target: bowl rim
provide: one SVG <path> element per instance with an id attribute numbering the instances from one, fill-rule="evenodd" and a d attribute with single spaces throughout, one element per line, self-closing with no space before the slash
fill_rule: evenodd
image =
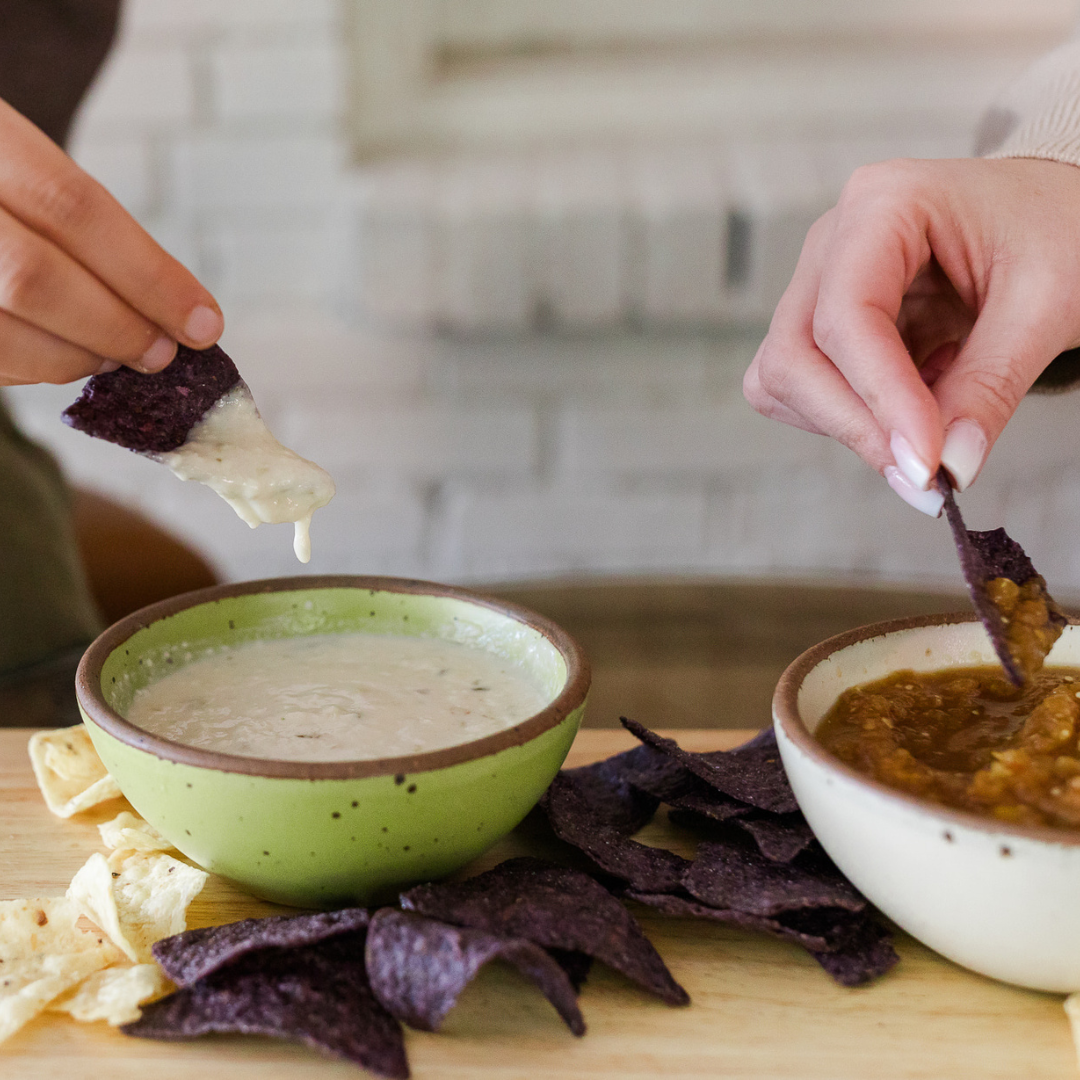
<path id="1" fill-rule="evenodd" d="M 971 812 L 938 805 L 890 787 L 857 771 L 839 760 L 819 743 L 800 715 L 797 704 L 799 690 L 810 672 L 835 652 L 870 639 L 912 629 L 977 622 L 979 618 L 973 611 L 949 614 L 916 616 L 878 622 L 843 632 L 821 642 L 802 653 L 786 668 L 777 684 L 773 698 L 774 722 L 798 749 L 820 767 L 838 774 L 898 808 L 917 811 L 946 823 L 994 836 L 1002 835 L 1074 847 L 1080 846 L 1080 831 L 1050 826 L 1019 825 L 981 816 Z M 1069 616 L 1067 621 L 1070 626 L 1080 626 L 1080 619 Z"/>
<path id="2" fill-rule="evenodd" d="M 591 667 L 583 649 L 572 636 L 550 619 L 519 605 L 456 586 L 407 578 L 348 575 L 300 575 L 221 584 L 177 595 L 139 609 L 113 624 L 99 635 L 85 651 L 76 671 L 76 697 L 92 722 L 121 743 L 173 762 L 218 771 L 256 776 L 302 780 L 353 779 L 387 775 L 398 777 L 445 768 L 524 744 L 559 725 L 585 701 L 591 682 Z M 107 657 L 136 633 L 159 620 L 200 605 L 242 596 L 301 590 L 337 589 L 341 588 L 451 598 L 487 608 L 538 631 L 560 652 L 567 666 L 566 681 L 558 694 L 544 709 L 509 728 L 466 743 L 405 756 L 347 761 L 321 762 L 288 761 L 241 756 L 189 746 L 146 732 L 124 718 L 107 703 L 101 690 L 101 672 Z"/>

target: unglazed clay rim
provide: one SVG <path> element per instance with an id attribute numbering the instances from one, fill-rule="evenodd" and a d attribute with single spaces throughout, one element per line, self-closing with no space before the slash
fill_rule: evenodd
<path id="1" fill-rule="evenodd" d="M 1080 831 L 1048 826 L 1024 826 L 991 819 L 961 810 L 941 807 L 896 790 L 853 769 L 824 749 L 807 727 L 798 710 L 798 692 L 810 672 L 834 653 L 861 642 L 917 628 L 975 622 L 979 619 L 973 612 L 912 617 L 876 623 L 844 632 L 814 646 L 797 657 L 782 674 L 773 696 L 773 714 L 777 724 L 796 747 L 824 769 L 841 775 L 889 802 L 939 820 L 991 835 L 1006 835 L 1073 847 L 1080 846 Z M 1068 625 L 1080 625 L 1080 619 L 1068 617 Z"/>
<path id="2" fill-rule="evenodd" d="M 584 702 L 592 677 L 587 656 L 573 638 L 553 621 L 518 605 L 448 585 L 409 579 L 339 575 L 289 577 L 226 584 L 181 594 L 140 609 L 106 629 L 86 650 L 76 672 L 76 697 L 94 724 L 122 743 L 170 761 L 201 768 L 257 776 L 310 780 L 331 779 L 355 779 L 375 776 L 412 774 L 446 768 L 525 744 L 559 725 Z M 106 659 L 134 634 L 161 619 L 199 605 L 242 596 L 278 592 L 342 588 L 450 598 L 485 607 L 536 630 L 558 649 L 567 666 L 566 682 L 557 696 L 541 711 L 514 726 L 473 741 L 433 751 L 401 757 L 339 762 L 293 762 L 240 756 L 188 746 L 148 733 L 126 720 L 107 704 L 101 689 L 101 672 Z"/>

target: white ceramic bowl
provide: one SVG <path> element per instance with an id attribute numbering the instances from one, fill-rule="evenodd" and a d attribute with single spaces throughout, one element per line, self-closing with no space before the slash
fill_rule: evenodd
<path id="1" fill-rule="evenodd" d="M 877 907 L 906 931 L 947 958 L 984 975 L 1030 988 L 1061 992 L 1080 991 L 1080 833 L 1044 827 L 1015 826 L 935 806 L 861 776 L 819 746 L 812 734 L 841 691 L 901 669 L 931 671 L 956 666 L 996 663 L 986 632 L 973 615 L 923 617 L 876 624 L 833 637 L 802 654 L 785 670 L 774 696 L 773 711 L 780 752 L 798 802 L 817 837 L 838 866 Z M 1080 666 L 1080 625 L 1070 622 L 1049 657 L 1049 664 Z"/>

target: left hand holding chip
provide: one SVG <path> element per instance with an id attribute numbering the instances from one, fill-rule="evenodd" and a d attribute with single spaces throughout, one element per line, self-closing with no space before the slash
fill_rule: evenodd
<path id="1" fill-rule="evenodd" d="M 0 316 L 0 386 L 43 382 L 62 383 L 125 365 L 147 373 L 165 368 L 174 356 L 178 341 L 195 349 L 211 346 L 223 331 L 223 318 L 211 294 L 178 262 L 166 253 L 102 186 L 85 173 L 46 135 L 6 103 L 0 101 Z"/>

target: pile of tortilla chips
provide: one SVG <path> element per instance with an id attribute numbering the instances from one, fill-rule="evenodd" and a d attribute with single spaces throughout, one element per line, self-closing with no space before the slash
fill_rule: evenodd
<path id="1" fill-rule="evenodd" d="M 409 1076 L 402 1025 L 435 1032 L 468 984 L 487 963 L 500 959 L 537 987 L 576 1037 L 586 1032 L 577 996 L 594 960 L 601 962 L 671 1006 L 690 1002 L 622 900 L 631 899 L 673 915 L 709 918 L 768 933 L 803 946 L 840 982 L 853 986 L 885 971 L 896 961 L 887 933 L 869 914 L 866 902 L 826 858 L 798 811 L 770 732 L 729 753 L 693 754 L 631 721 L 623 721 L 643 745 L 593 766 L 561 772 L 541 803 L 555 833 L 589 857 L 591 873 L 528 857 L 511 859 L 464 881 L 419 885 L 400 896 L 400 907 L 272 917 L 185 932 L 185 910 L 208 876 L 167 853 L 170 845 L 145 822 L 126 810 L 98 828 L 110 855 L 93 854 L 76 875 L 64 898 L 0 904 L 0 1038 L 48 1007 L 81 1019 L 106 1019 L 131 1035 L 176 1041 L 217 1031 L 289 1038 L 389 1077 Z M 48 806 L 67 816 L 117 794 L 83 730 L 35 734 L 30 753 Z M 632 839 L 664 801 L 673 822 L 706 831 L 693 861 Z"/>
<path id="2" fill-rule="evenodd" d="M 801 945 L 839 983 L 854 987 L 882 974 L 898 962 L 888 931 L 875 919 L 866 901 L 827 857 L 799 811 L 781 762 L 772 729 L 732 751 L 692 753 L 625 717 L 623 723 L 643 744 L 598 764 L 560 772 L 540 803 L 557 837 L 583 852 L 619 895 L 671 915 L 709 919 L 759 931 Z M 667 850 L 644 845 L 631 837 L 651 819 L 661 803 L 668 804 L 671 823 L 693 830 L 701 837 L 693 862 Z"/>
<path id="3" fill-rule="evenodd" d="M 209 875 L 167 853 L 172 847 L 144 821 L 127 811 L 99 827 L 108 854 L 94 853 L 74 877 L 64 897 L 0 901 L 0 1041 L 7 1038 L 35 1016 L 46 1010 L 66 1013 L 81 1021 L 105 1020 L 116 1026 L 139 1017 L 140 1003 L 163 994 L 170 984 L 150 953 L 153 942 L 184 930 L 187 908 Z M 36 733 L 30 741 L 30 760 L 47 805 L 53 813 L 64 818 L 121 795 L 118 788 L 103 767 L 83 727 Z"/>

